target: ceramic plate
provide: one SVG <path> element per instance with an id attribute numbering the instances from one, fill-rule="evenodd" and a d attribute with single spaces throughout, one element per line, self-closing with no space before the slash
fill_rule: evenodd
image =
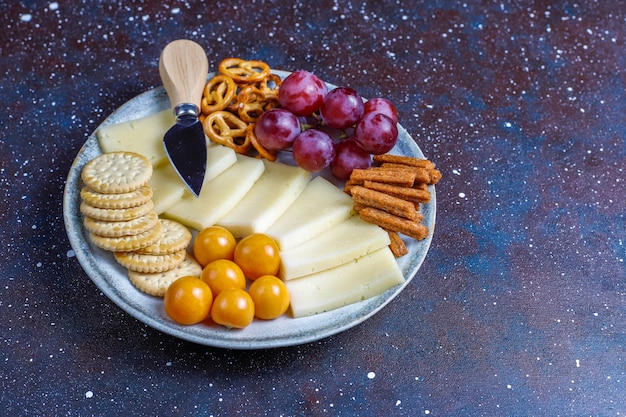
<path id="1" fill-rule="evenodd" d="M 397 259 L 405 278 L 405 282 L 373 298 L 318 315 L 295 319 L 285 315 L 273 321 L 256 320 L 243 330 L 228 330 L 220 326 L 203 324 L 184 326 L 176 324 L 166 316 L 162 306 L 162 299 L 141 293 L 128 280 L 126 270 L 115 261 L 112 254 L 93 245 L 83 225 L 79 208 L 81 183 L 80 174 L 82 167 L 89 161 L 101 153 L 95 132 L 93 132 L 79 152 L 69 172 L 65 188 L 63 205 L 65 225 L 70 242 L 83 269 L 103 293 L 131 316 L 162 332 L 185 340 L 208 346 L 236 349 L 260 349 L 294 345 L 315 341 L 346 330 L 366 320 L 380 310 L 402 291 L 416 274 L 425 258 L 430 245 L 435 224 L 436 200 L 434 187 L 430 187 L 432 196 L 429 204 L 423 206 L 424 222 L 431 231 L 429 237 L 419 242 L 412 240 L 408 241 L 409 254 Z M 99 127 L 144 117 L 168 108 L 170 104 L 164 88 L 160 87 L 137 96 L 123 105 L 108 117 Z M 424 158 L 423 154 L 404 128 L 400 126 L 398 143 L 390 153 Z M 282 77 L 288 76 L 288 72 L 274 71 Z M 398 318 L 404 314 L 398 311 Z"/>

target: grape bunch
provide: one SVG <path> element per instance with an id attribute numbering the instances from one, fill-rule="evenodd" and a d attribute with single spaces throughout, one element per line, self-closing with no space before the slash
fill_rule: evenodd
<path id="1" fill-rule="evenodd" d="M 398 136 L 397 122 L 398 116 L 395 106 L 386 98 L 375 98 L 365 102 L 356 90 L 349 87 L 341 86 L 329 91 L 327 85 L 317 76 L 307 71 L 300 70 L 292 73 L 282 81 L 279 91 L 280 107 L 266 111 L 258 118 L 255 128 L 255 133 L 260 144 L 270 151 L 281 151 L 291 149 L 294 161 L 302 168 L 311 172 L 318 172 L 328 167 L 336 178 L 343 180 L 348 179 L 353 169 L 362 169 L 371 166 L 371 155 L 383 154 L 391 150 L 397 142 Z"/>

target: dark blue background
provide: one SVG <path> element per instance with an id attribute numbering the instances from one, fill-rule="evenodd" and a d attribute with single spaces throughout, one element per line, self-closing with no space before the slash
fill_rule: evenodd
<path id="1" fill-rule="evenodd" d="M 0 311 L 0 413 L 7 415 L 49 416 L 185 415 L 210 416 L 620 416 L 626 414 L 626 229 L 624 216 L 626 184 L 626 4 L 622 1 L 387 1 L 249 2 L 150 1 L 118 2 L 58 1 L 0 2 L 0 97 L 1 260 Z M 212 70 L 222 58 L 233 56 L 264 60 L 277 70 L 308 69 L 332 84 L 353 86 L 365 97 L 385 96 L 398 105 L 401 123 L 444 175 L 437 189 L 437 222 L 432 247 L 421 270 L 404 292 L 373 318 L 344 333 L 308 345 L 254 352 L 220 350 L 188 343 L 157 332 L 127 315 L 100 292 L 81 269 L 65 235 L 61 203 L 65 177 L 78 150 L 99 123 L 126 100 L 160 84 L 157 65 L 161 48 L 174 38 L 190 38 L 205 46 Z"/>

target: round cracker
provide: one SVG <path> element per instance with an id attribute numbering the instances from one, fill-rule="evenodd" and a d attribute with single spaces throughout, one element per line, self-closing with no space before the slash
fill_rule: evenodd
<path id="1" fill-rule="evenodd" d="M 153 227 L 159 220 L 158 215 L 153 211 L 147 212 L 147 214 L 134 219 L 123 221 L 107 221 L 94 219 L 88 216 L 84 218 L 84 225 L 87 231 L 96 235 L 108 237 L 116 237 L 139 234 L 147 231 Z"/>
<path id="2" fill-rule="evenodd" d="M 131 283 L 139 290 L 147 294 L 159 297 L 164 297 L 166 291 L 170 284 L 179 278 L 186 276 L 191 276 L 200 277 L 202 271 L 202 267 L 191 255 L 187 254 L 186 258 L 175 268 L 168 271 L 157 273 L 142 273 L 130 270 L 128 272 L 128 276 Z"/>
<path id="3" fill-rule="evenodd" d="M 145 203 L 135 207 L 115 209 L 97 208 L 83 201 L 80 205 L 80 210 L 82 214 L 93 219 L 105 221 L 128 221 L 145 215 L 154 210 L 154 203 L 151 199 Z"/>
<path id="4" fill-rule="evenodd" d="M 177 252 L 187 248 L 192 239 L 192 235 L 188 228 L 176 221 L 167 219 L 161 219 L 162 231 L 160 238 L 157 242 L 138 251 L 140 253 L 154 255 L 162 255 Z"/>
<path id="5" fill-rule="evenodd" d="M 90 239 L 94 244 L 102 249 L 116 252 L 129 251 L 136 251 L 154 243 L 159 239 L 162 227 L 160 222 L 156 222 L 155 226 L 143 233 L 132 235 L 117 237 L 111 237 L 99 236 L 89 232 Z"/>
<path id="6" fill-rule="evenodd" d="M 143 254 L 135 252 L 115 252 L 114 256 L 117 262 L 129 270 L 146 273 L 153 273 L 164 272 L 175 268 L 185 259 L 186 253 L 185 249 L 171 254 L 161 255 L 155 255 Z"/>
<path id="7" fill-rule="evenodd" d="M 127 193 L 146 185 L 152 174 L 153 170 L 152 166 L 148 158 L 137 153 L 125 151 L 118 151 L 101 154 L 87 163 L 81 171 L 81 177 L 86 186 L 95 191 L 101 193 Z"/>
<path id="8" fill-rule="evenodd" d="M 148 185 L 144 185 L 138 189 L 125 193 L 106 194 L 97 192 L 86 186 L 81 189 L 80 194 L 82 200 L 91 206 L 98 208 L 109 209 L 121 209 L 139 206 L 148 202 L 153 196 L 153 189 Z"/>

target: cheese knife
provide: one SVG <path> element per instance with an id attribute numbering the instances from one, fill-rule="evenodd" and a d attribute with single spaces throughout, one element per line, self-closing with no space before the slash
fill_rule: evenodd
<path id="1" fill-rule="evenodd" d="M 208 71 L 208 60 L 206 54 L 200 45 L 190 40 L 178 39 L 167 44 L 163 50 L 159 59 L 159 73 L 173 109 L 176 124 L 165 133 L 163 142 L 167 156 L 175 170 L 192 193 L 197 197 L 200 193 L 206 172 L 207 152 L 207 143 L 202 125 L 198 117 L 200 113 L 200 105 Z"/>

